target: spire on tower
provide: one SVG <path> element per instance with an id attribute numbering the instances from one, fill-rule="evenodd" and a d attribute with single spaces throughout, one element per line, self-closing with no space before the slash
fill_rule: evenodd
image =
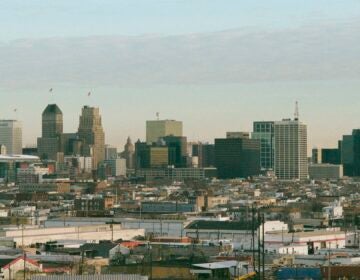
<path id="1" fill-rule="evenodd" d="M 298 101 L 296 101 L 295 106 L 295 112 L 294 117 L 295 121 L 298 121 L 299 119 L 299 106 Z"/>

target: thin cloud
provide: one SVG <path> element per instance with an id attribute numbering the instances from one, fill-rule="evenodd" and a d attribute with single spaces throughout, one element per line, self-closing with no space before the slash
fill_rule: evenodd
<path id="1" fill-rule="evenodd" d="M 40 84 L 92 85 L 97 86 L 132 86 L 136 85 L 234 83 L 272 81 L 309 80 L 334 80 L 359 79 L 360 69 L 360 36 L 359 32 L 360 24 L 357 20 L 336 25 L 331 23 L 314 26 L 307 26 L 292 30 L 230 30 L 221 32 L 163 37 L 155 35 L 138 36 L 134 37 L 124 36 L 99 36 L 80 38 L 56 38 L 20 40 L 0 44 L 0 87 L 5 88 L 36 86 Z"/>

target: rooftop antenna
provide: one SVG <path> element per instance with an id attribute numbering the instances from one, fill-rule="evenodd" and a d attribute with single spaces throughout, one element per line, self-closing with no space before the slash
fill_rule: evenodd
<path id="1" fill-rule="evenodd" d="M 12 111 L 14 111 L 15 119 L 16 120 L 18 120 L 18 109 L 16 108 Z"/>
<path id="2" fill-rule="evenodd" d="M 54 95 L 53 88 L 51 88 L 49 89 L 50 99 L 50 103 L 55 103 L 55 96 Z"/>
<path id="3" fill-rule="evenodd" d="M 158 112 L 156 112 L 156 117 L 158 121 L 159 119 L 160 113 Z"/>
<path id="4" fill-rule="evenodd" d="M 88 102 L 88 106 L 91 107 L 91 103 L 90 105 L 91 102 L 92 97 L 91 99 L 92 96 L 92 92 L 90 90 L 87 94 Z"/>
<path id="5" fill-rule="evenodd" d="M 296 101 L 295 106 L 295 112 L 294 117 L 295 121 L 298 121 L 299 119 L 299 106 L 298 101 Z"/>

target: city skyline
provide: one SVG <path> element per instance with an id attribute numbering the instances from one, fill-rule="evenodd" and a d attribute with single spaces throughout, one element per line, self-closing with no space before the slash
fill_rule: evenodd
<path id="1" fill-rule="evenodd" d="M 294 117 L 294 103 L 289 102 L 289 106 L 285 108 L 287 113 L 277 112 L 279 117 L 271 119 L 259 117 L 251 120 L 249 115 L 247 117 L 248 123 L 241 119 L 239 115 L 239 125 L 230 121 L 231 115 L 227 126 L 222 125 L 221 130 L 214 131 L 210 134 L 206 132 L 206 127 L 214 124 L 211 118 L 206 118 L 205 120 L 197 119 L 199 121 L 195 123 L 191 123 L 192 115 L 171 114 L 165 115 L 160 112 L 160 119 L 167 119 L 181 121 L 184 123 L 184 135 L 188 136 L 188 141 L 199 141 L 213 143 L 215 138 L 221 137 L 225 137 L 226 132 L 231 131 L 240 131 L 253 132 L 253 122 L 258 121 L 278 121 Z M 125 144 L 128 136 L 135 141 L 138 139 L 142 140 L 146 140 L 146 120 L 157 120 L 157 112 L 149 112 L 149 119 L 144 119 L 136 118 L 137 126 L 129 125 L 129 120 L 124 118 L 123 123 L 117 123 L 121 129 L 113 129 L 109 124 L 107 118 L 113 118 L 106 109 L 106 107 L 97 106 L 94 101 L 87 97 L 82 98 L 88 101 L 89 106 L 99 107 L 102 113 L 105 133 L 108 139 L 106 143 L 120 148 Z M 300 102 L 300 119 L 308 125 L 309 129 L 309 137 L 308 154 L 310 155 L 311 149 L 315 147 L 337 147 L 337 141 L 341 139 L 342 135 L 351 133 L 352 129 L 355 129 L 359 126 L 353 126 L 349 125 L 349 129 L 343 127 L 341 131 L 333 131 L 330 129 L 322 132 L 322 134 L 332 133 L 333 137 L 330 141 L 320 144 L 314 143 L 314 138 L 311 134 L 318 129 L 313 124 L 318 122 L 316 119 L 312 120 L 304 114 L 303 107 Z M 0 115 L 1 119 L 17 119 L 23 123 L 23 140 L 24 146 L 31 146 L 36 144 L 36 137 L 41 136 L 41 109 L 39 112 L 39 123 L 34 125 L 40 128 L 37 130 L 30 129 L 26 125 L 29 121 L 18 116 L 26 114 L 17 108 L 16 112 L 10 112 L 8 118 Z M 69 133 L 77 130 L 81 107 L 77 108 L 79 112 L 68 112 L 58 103 L 57 103 L 63 112 L 64 118 L 64 132 Z M 197 129 L 197 133 L 192 133 L 189 127 Z M 54 98 L 49 97 L 49 104 L 53 103 Z M 129 134 L 123 133 L 122 129 L 128 130 Z M 34 115 L 33 111 L 26 113 Z M 264 115 L 270 115 L 266 111 Z M 29 139 L 35 139 L 32 143 Z M 252 107 L 247 109 L 251 111 Z M 232 113 L 236 115 L 237 111 Z M 312 112 L 312 115 L 317 115 Z M 29 131 L 31 136 L 28 135 Z"/>
<path id="2" fill-rule="evenodd" d="M 0 0 L 0 232 L 0 280 L 97 280 L 214 279 L 231 280 L 360 278 L 360 32 L 360 0 L 272 0 L 268 1 L 236 0 Z"/>

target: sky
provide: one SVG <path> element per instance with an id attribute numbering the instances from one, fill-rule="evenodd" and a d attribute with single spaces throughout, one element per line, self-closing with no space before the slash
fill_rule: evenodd
<path id="1" fill-rule="evenodd" d="M 46 104 L 56 102 L 63 111 L 65 132 L 76 131 L 81 107 L 86 104 L 100 107 L 108 143 L 122 148 L 128 135 L 134 140 L 145 137 L 145 120 L 155 118 L 156 112 L 163 118 L 183 120 L 185 133 L 189 139 L 213 142 L 214 138 L 224 136 L 226 131 L 251 131 L 253 120 L 278 120 L 293 116 L 295 101 L 299 101 L 301 118 L 309 127 L 309 147 L 334 147 L 341 136 L 359 127 L 360 113 L 360 33 L 360 1 L 306 0 L 302 1 L 282 0 L 254 1 L 240 0 L 79 0 L 0 0 L 0 118 L 19 118 L 23 123 L 24 145 L 35 144 L 41 128 L 41 113 Z M 86 96 L 91 91 L 91 97 Z"/>

